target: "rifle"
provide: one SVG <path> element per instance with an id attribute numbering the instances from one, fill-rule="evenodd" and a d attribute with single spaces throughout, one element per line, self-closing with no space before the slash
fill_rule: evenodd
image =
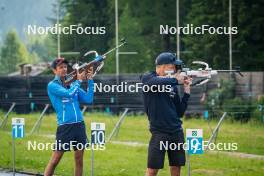
<path id="1" fill-rule="evenodd" d="M 176 65 L 176 70 L 180 70 L 181 71 L 180 74 L 181 76 L 195 78 L 202 78 L 191 85 L 192 86 L 197 86 L 202 85 L 206 83 L 211 79 L 213 75 L 217 75 L 220 72 L 225 72 L 236 73 L 243 77 L 243 75 L 240 71 L 240 69 L 239 67 L 235 67 L 237 68 L 233 70 L 214 70 L 211 68 L 210 68 L 208 63 L 200 61 L 193 61 L 192 64 L 197 64 L 205 66 L 204 68 L 200 68 L 197 70 L 191 70 L 190 68 L 184 67 L 183 68 L 183 63 L 179 65 Z M 173 76 L 172 74 L 174 73 L 169 73 L 167 72 L 168 77 L 172 77 Z"/>
<path id="2" fill-rule="evenodd" d="M 100 55 L 97 53 L 98 52 L 93 50 L 85 53 L 84 56 L 85 57 L 89 55 L 94 54 L 95 56 L 94 60 L 85 63 L 79 66 L 77 63 L 72 66 L 73 70 L 72 72 L 66 75 L 63 79 L 63 84 L 66 86 L 70 85 L 71 83 L 77 79 L 77 73 L 80 73 L 87 70 L 91 67 L 95 68 L 92 77 L 93 77 L 101 70 L 104 65 L 104 61 L 105 61 L 107 55 L 119 48 L 126 44 L 127 43 L 124 38 L 120 41 L 121 43 L 121 44 L 113 48 L 102 55 Z"/>

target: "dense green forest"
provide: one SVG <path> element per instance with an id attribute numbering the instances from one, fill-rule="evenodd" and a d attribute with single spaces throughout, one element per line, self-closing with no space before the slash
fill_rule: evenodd
<path id="1" fill-rule="evenodd" d="M 176 52 L 176 34 L 160 34 L 160 25 L 176 26 L 176 0 L 159 1 L 143 0 L 131 0 L 119 1 L 118 7 L 119 17 L 119 38 L 125 37 L 128 41 L 128 45 L 119 51 L 131 51 L 139 53 L 134 55 L 120 55 L 120 73 L 138 73 L 153 69 L 155 57 L 161 52 L 165 51 Z M 64 26 L 68 26 L 74 24 L 81 24 L 81 26 L 102 26 L 106 27 L 106 33 L 103 35 L 74 34 L 61 36 L 61 52 L 71 51 L 80 52 L 81 54 L 77 56 L 65 56 L 67 59 L 84 61 L 84 58 L 80 59 L 83 53 L 89 50 L 97 50 L 100 54 L 115 46 L 115 0 L 60 0 L 60 23 Z M 233 1 L 232 12 L 232 24 L 238 28 L 238 34 L 232 35 L 233 47 L 233 66 L 240 66 L 243 71 L 264 71 L 264 11 L 263 13 L 264 2 L 260 0 L 248 1 L 244 0 Z M 229 35 L 210 34 L 206 33 L 202 35 L 190 34 L 181 34 L 180 39 L 181 58 L 186 64 L 190 64 L 194 60 L 202 60 L 207 62 L 215 69 L 229 69 Z M 56 55 L 56 46 L 57 40 L 56 35 L 40 36 L 28 36 L 29 40 L 26 44 L 21 43 L 16 36 L 15 31 L 11 31 L 6 36 L 1 48 L 1 54 L 0 61 L 2 66 L 1 70 L 3 74 L 14 70 L 13 66 L 6 67 L 9 63 L 10 59 L 16 58 L 12 64 L 22 62 L 35 62 L 52 60 Z M 206 24 L 215 27 L 222 26 L 229 27 L 228 12 L 229 4 L 229 0 L 187 0 L 185 1 L 180 1 L 180 26 L 185 26 L 188 24 L 199 26 Z M 103 71 L 106 73 L 115 73 L 115 55 L 112 53 L 107 61 Z M 49 19 L 52 23 L 56 23 L 56 4 L 53 5 L 54 18 Z M 12 56 L 16 53 L 16 57 Z"/>

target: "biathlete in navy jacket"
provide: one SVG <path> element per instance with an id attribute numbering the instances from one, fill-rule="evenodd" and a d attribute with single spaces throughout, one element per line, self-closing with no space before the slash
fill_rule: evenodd
<path id="1" fill-rule="evenodd" d="M 161 92 L 153 91 L 143 91 L 144 105 L 146 113 L 148 117 L 150 130 L 152 136 L 149 143 L 148 154 L 148 159 L 146 175 L 149 176 L 153 176 L 157 175 L 159 169 L 164 168 L 164 160 L 165 154 L 167 151 L 171 174 L 173 176 L 180 176 L 180 168 L 185 165 L 185 152 L 183 148 L 184 139 L 184 135 L 182 127 L 182 121 L 181 119 L 187 107 L 189 96 L 190 98 L 190 86 L 192 82 L 192 78 L 185 78 L 179 75 L 180 71 L 176 69 L 176 65 L 181 61 L 176 59 L 175 55 L 171 53 L 161 53 L 156 59 L 156 71 L 145 74 L 141 76 L 141 80 L 144 86 L 166 86 L 170 85 L 170 91 Z M 176 85 L 179 84 L 183 84 L 184 90 L 184 94 L 182 98 L 179 96 Z M 165 77 L 167 72 L 176 73 L 169 77 Z M 176 144 L 177 148 L 164 147 L 167 146 L 172 146 L 171 143 Z"/>
<path id="2" fill-rule="evenodd" d="M 87 75 L 84 70 L 81 74 L 77 73 L 77 78 L 69 87 L 65 87 L 61 79 L 67 74 L 67 61 L 62 58 L 57 58 L 52 62 L 51 66 L 54 73 L 55 77 L 48 85 L 48 95 L 57 115 L 57 122 L 58 126 L 56 134 L 56 147 L 48 164 L 45 170 L 44 176 L 48 176 L 53 175 L 55 169 L 63 155 L 65 151 L 70 151 L 72 147 L 74 149 L 75 167 L 75 176 L 81 176 L 83 171 L 83 157 L 84 149 L 88 147 L 88 143 L 85 126 L 79 103 L 84 103 L 88 104 L 93 102 L 94 90 L 94 83 L 92 79 L 92 75 L 93 71 L 92 68 L 87 71 Z M 84 79 L 88 80 L 88 88 L 87 93 L 79 86 Z"/>

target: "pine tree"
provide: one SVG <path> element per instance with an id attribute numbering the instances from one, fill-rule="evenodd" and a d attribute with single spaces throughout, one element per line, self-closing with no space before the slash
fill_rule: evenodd
<path id="1" fill-rule="evenodd" d="M 12 30 L 7 33 L 7 34 L 2 47 L 1 50 L 1 61 L 0 59 L 1 67 L 1 73 L 4 74 L 13 72 L 17 70 L 17 65 L 23 62 L 27 62 L 28 58 L 28 53 L 26 48 L 24 45 L 19 39 L 15 31 L 13 30 Z"/>
<path id="2" fill-rule="evenodd" d="M 233 53 L 233 66 L 241 66 L 241 70 L 245 71 L 256 70 L 264 70 L 264 44 L 263 46 L 264 38 L 262 34 L 264 29 L 264 22 L 263 3 L 259 0 L 253 1 L 240 0 L 236 1 L 232 1 L 232 26 L 238 28 L 238 34 L 231 35 L 233 43 L 232 47 Z M 183 38 L 184 50 L 188 51 L 188 53 L 184 55 L 184 59 L 190 62 L 197 59 L 205 61 L 211 65 L 215 69 L 229 69 L 229 35 L 207 34 L 209 33 L 201 35 L 184 35 Z M 189 12 L 184 20 L 185 24 L 189 23 L 195 26 L 200 26 L 206 24 L 215 27 L 223 26 L 228 27 L 229 25 L 229 1 L 215 0 L 210 1 L 206 0 L 192 0 Z"/>

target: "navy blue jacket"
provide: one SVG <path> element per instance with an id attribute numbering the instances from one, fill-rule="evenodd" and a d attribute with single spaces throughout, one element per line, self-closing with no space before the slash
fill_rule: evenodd
<path id="1" fill-rule="evenodd" d="M 156 72 L 151 72 L 145 74 L 141 76 L 141 80 L 143 84 L 148 86 L 155 85 L 170 85 L 173 87 L 173 91 L 174 97 L 170 96 L 173 93 L 167 92 L 143 92 L 144 104 L 145 110 L 149 120 L 150 124 L 150 131 L 152 132 L 159 131 L 157 132 L 167 133 L 172 134 L 170 133 L 175 133 L 180 130 L 182 130 L 182 121 L 181 119 L 184 113 L 187 108 L 187 103 L 190 96 L 189 94 L 185 93 L 181 99 L 179 95 L 176 86 L 178 83 L 175 78 L 164 78 L 158 77 Z"/>

